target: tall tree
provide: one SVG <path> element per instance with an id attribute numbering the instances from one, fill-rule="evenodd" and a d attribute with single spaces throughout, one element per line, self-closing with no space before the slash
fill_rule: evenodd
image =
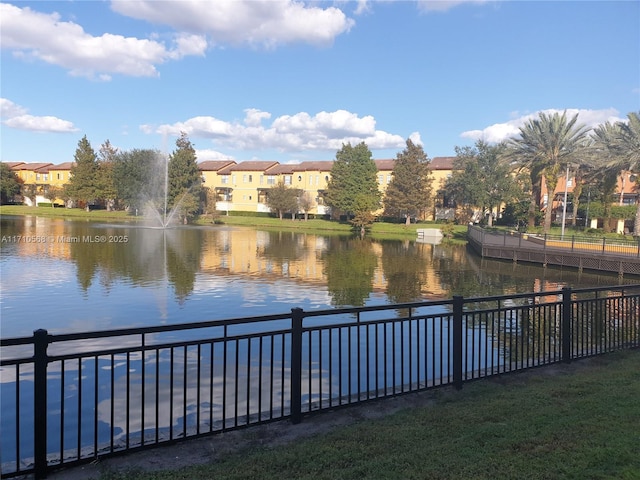
<path id="1" fill-rule="evenodd" d="M 325 196 L 327 205 L 331 207 L 334 213 L 344 213 L 355 226 L 364 226 L 373 219 L 372 213 L 379 208 L 381 195 L 378 189 L 377 176 L 377 168 L 372 158 L 372 154 L 367 145 L 362 142 L 354 147 L 350 144 L 343 144 L 342 149 L 338 151 L 331 172 L 331 178 L 328 184 Z"/>
<path id="2" fill-rule="evenodd" d="M 384 198 L 384 215 L 397 218 L 404 218 L 407 225 L 411 222 L 411 217 L 418 217 L 424 214 L 431 204 L 433 180 L 429 166 L 429 160 L 421 145 L 414 144 L 411 140 L 407 138 L 405 150 L 397 154 L 391 181 L 387 187 Z"/>
<path id="3" fill-rule="evenodd" d="M 152 172 L 156 169 L 157 159 L 160 155 L 159 151 L 147 149 L 135 149 L 130 151 L 118 152 L 114 158 L 113 175 L 118 198 L 125 204 L 125 208 L 133 213 L 141 214 L 145 204 L 154 200 L 160 190 L 164 191 L 164 186 L 156 182 Z"/>
<path id="4" fill-rule="evenodd" d="M 617 122 L 612 125 L 609 123 L 602 126 L 594 131 L 594 137 L 600 151 L 605 153 L 604 169 L 612 169 L 619 173 L 622 171 L 630 171 L 636 173 L 640 173 L 640 112 L 632 112 L 627 115 L 627 122 Z M 634 229 L 634 236 L 640 236 L 640 198 L 637 202 L 637 208 Z"/>
<path id="5" fill-rule="evenodd" d="M 294 219 L 297 211 L 298 205 L 297 195 L 298 197 L 298 190 L 285 185 L 284 181 L 280 180 L 276 185 L 268 190 L 266 203 L 272 212 L 275 212 L 281 220 L 282 220 L 285 213 L 291 213 Z"/>
<path id="6" fill-rule="evenodd" d="M 3 204 L 13 201 L 14 197 L 19 194 L 21 186 L 20 185 L 20 180 L 16 173 L 10 169 L 10 167 L 5 163 L 0 162 L 0 203 Z"/>
<path id="7" fill-rule="evenodd" d="M 199 201 L 201 194 L 202 177 L 197 164 L 197 157 L 193 146 L 186 133 L 182 132 L 180 137 L 176 141 L 176 148 L 170 156 L 168 163 L 168 185 L 167 200 L 169 207 L 173 208 L 177 207 L 181 210 L 180 215 L 184 222 L 199 211 Z"/>
<path id="8" fill-rule="evenodd" d="M 90 203 L 97 198 L 98 190 L 98 166 L 96 154 L 86 136 L 86 134 L 79 142 L 74 157 L 74 163 L 71 168 L 71 177 L 69 181 L 65 186 L 67 197 L 84 204 L 88 212 Z"/>
<path id="9" fill-rule="evenodd" d="M 101 146 L 98 153 L 98 167 L 97 182 L 98 196 L 103 199 L 107 210 L 112 211 L 115 207 L 117 196 L 117 190 L 114 177 L 114 170 L 115 160 L 118 149 L 111 145 L 110 141 L 107 139 Z"/>
<path id="10" fill-rule="evenodd" d="M 522 196 L 520 185 L 516 178 L 512 175 L 510 166 L 502 160 L 503 145 L 491 146 L 483 141 L 477 141 L 474 147 L 456 147 L 456 158 L 454 162 L 454 171 L 445 184 L 445 189 L 458 205 L 465 205 L 473 209 L 478 209 L 484 214 L 488 213 L 488 223 L 490 227 L 493 223 L 493 212 L 498 210 L 502 204 L 514 202 L 518 202 Z"/>
<path id="11" fill-rule="evenodd" d="M 545 213 L 544 231 L 548 232 L 551 226 L 552 202 L 559 172 L 570 162 L 579 162 L 581 156 L 588 148 L 587 135 L 588 127 L 577 124 L 578 114 L 574 115 L 571 119 L 567 119 L 566 112 L 549 114 L 541 112 L 537 118 L 529 120 L 524 126 L 520 128 L 519 136 L 508 142 L 508 157 L 521 167 L 529 171 L 533 189 L 530 216 L 530 227 L 535 214 L 535 208 L 541 208 L 540 195 L 543 179 L 547 187 L 548 197 Z"/>

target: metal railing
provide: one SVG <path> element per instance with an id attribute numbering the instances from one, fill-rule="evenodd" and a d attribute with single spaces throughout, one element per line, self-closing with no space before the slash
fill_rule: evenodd
<path id="1" fill-rule="evenodd" d="M 545 234 L 535 234 L 519 232 L 510 230 L 492 231 L 470 224 L 467 233 L 470 238 L 481 244 L 511 245 L 519 248 L 536 246 L 545 250 L 557 250 L 570 253 L 607 254 L 618 256 L 640 258 L 640 238 L 612 238 L 592 236 Z"/>
<path id="2" fill-rule="evenodd" d="M 309 413 L 446 385 L 462 388 L 463 382 L 640 345 L 640 285 L 619 286 L 477 298 L 455 297 L 451 300 L 304 312 L 296 307 L 286 314 L 174 325 L 55 335 L 39 329 L 32 337 L 1 339 L 2 431 L 2 478 L 34 473 L 36 478 L 43 478 L 52 470 L 142 448 L 286 418 L 297 424 Z"/>

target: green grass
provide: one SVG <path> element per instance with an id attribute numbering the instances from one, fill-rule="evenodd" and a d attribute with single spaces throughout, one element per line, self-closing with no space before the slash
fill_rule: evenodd
<path id="1" fill-rule="evenodd" d="M 557 367 L 546 367 L 533 372 L 468 383 L 460 392 L 445 389 L 434 391 L 435 401 L 431 405 L 402 411 L 378 420 L 368 420 L 316 437 L 275 448 L 263 447 L 230 455 L 215 463 L 175 471 L 145 472 L 103 472 L 100 480 L 259 479 L 517 479 L 640 479 L 640 350 L 632 350 L 575 362 Z"/>
<path id="2" fill-rule="evenodd" d="M 342 222 L 313 219 L 307 221 L 275 218 L 271 217 L 245 216 L 227 216 L 223 215 L 215 217 L 217 224 L 236 226 L 257 227 L 275 230 L 290 230 L 314 234 L 341 234 L 348 235 L 352 233 L 352 228 L 350 224 Z M 0 207 L 0 215 L 33 215 L 57 218 L 84 219 L 99 221 L 118 221 L 135 222 L 140 221 L 144 218 L 129 215 L 124 211 L 108 212 L 104 210 L 96 210 L 88 212 L 82 209 L 73 209 L 46 207 L 31 207 L 19 205 L 5 205 Z M 431 223 L 424 223 L 407 225 L 382 222 L 376 222 L 371 226 L 370 235 L 378 239 L 415 239 L 417 235 L 416 230 L 420 228 L 438 228 L 439 224 Z M 466 240 L 467 227 L 462 225 L 453 227 L 453 240 Z M 213 226 L 212 219 L 203 216 L 195 223 L 198 225 Z"/>
<path id="3" fill-rule="evenodd" d="M 43 206 L 33 207 L 22 205 L 2 205 L 0 208 L 0 215 L 31 215 L 43 217 L 93 220 L 100 221 L 115 221 L 113 220 L 133 222 L 141 221 L 142 217 L 131 216 L 127 212 L 121 211 L 117 211 L 109 212 L 105 210 L 95 210 L 87 212 L 83 209 L 77 208 L 70 209 L 64 208 L 54 208 L 50 206 Z"/>

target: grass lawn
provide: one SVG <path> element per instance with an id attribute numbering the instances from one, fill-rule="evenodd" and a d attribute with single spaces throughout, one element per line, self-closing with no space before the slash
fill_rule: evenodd
<path id="1" fill-rule="evenodd" d="M 363 421 L 331 432 L 277 447 L 253 447 L 224 457 L 214 463 L 177 470 L 148 473 L 133 470 L 101 473 L 100 480 L 297 479 L 626 479 L 640 479 L 640 350 L 636 349 L 539 369 L 529 372 L 481 380 L 465 385 L 461 391 L 442 389 L 434 391 L 431 404 L 400 411 L 383 418 Z"/>

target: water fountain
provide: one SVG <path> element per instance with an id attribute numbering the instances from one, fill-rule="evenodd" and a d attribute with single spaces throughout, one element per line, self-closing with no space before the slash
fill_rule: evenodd
<path id="1" fill-rule="evenodd" d="M 156 157 L 157 163 L 162 162 L 162 168 L 156 170 L 162 172 L 162 178 L 152 179 L 162 195 L 160 198 L 156 197 L 146 199 L 144 203 L 144 215 L 149 221 L 147 227 L 165 229 L 178 223 L 177 213 L 188 191 L 184 193 L 178 201 L 170 209 L 168 204 L 169 188 L 169 173 L 168 168 L 169 160 L 168 156 L 159 153 Z"/>

